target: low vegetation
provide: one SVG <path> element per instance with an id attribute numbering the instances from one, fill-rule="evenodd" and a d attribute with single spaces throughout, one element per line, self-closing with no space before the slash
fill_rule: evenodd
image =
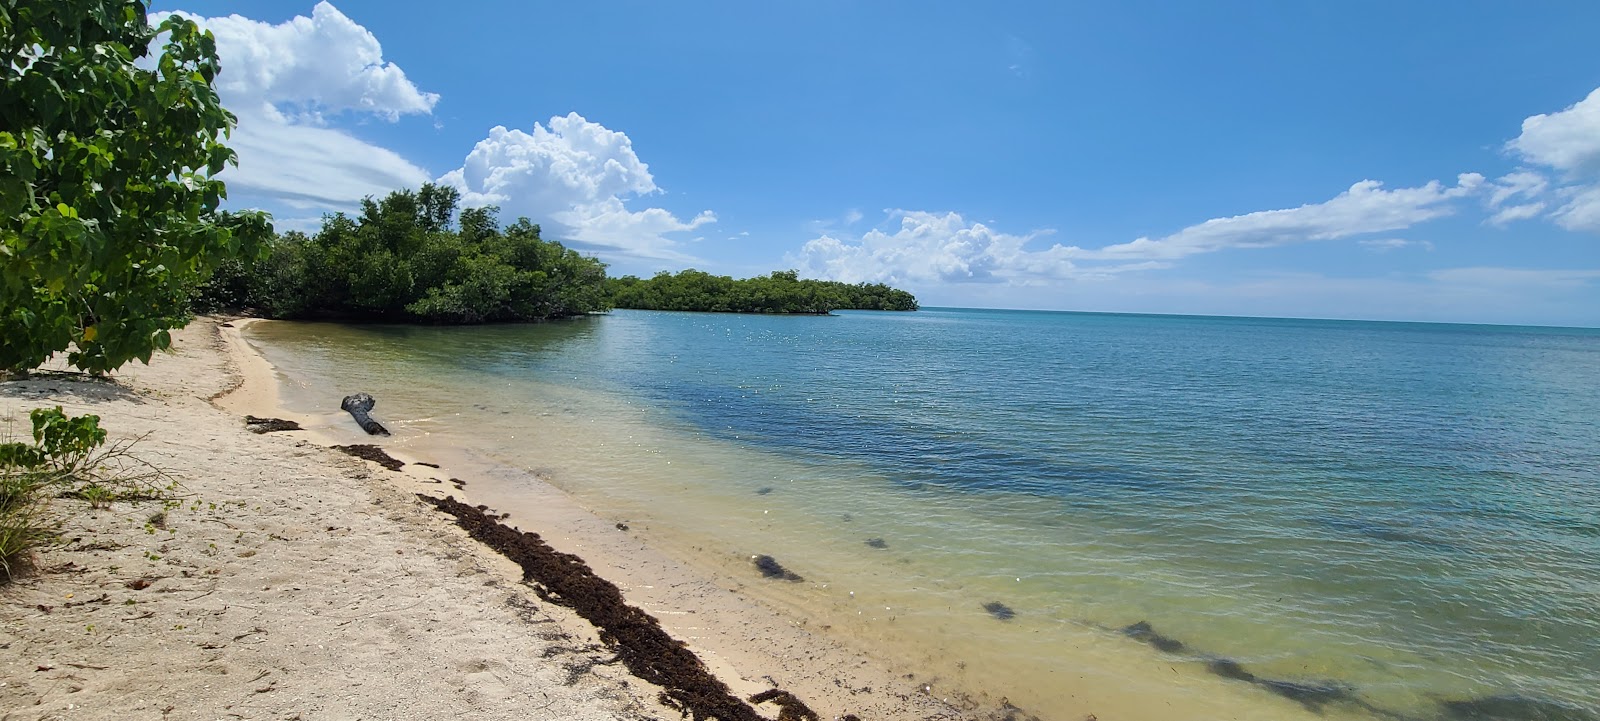
<path id="1" fill-rule="evenodd" d="M 920 307 L 911 293 L 881 284 L 855 284 L 798 278 L 795 271 L 778 271 L 764 277 L 737 279 L 690 269 L 674 274 L 660 273 L 649 279 L 626 276 L 610 280 L 608 284 L 613 303 L 617 308 L 684 311 L 823 314 L 844 309 L 912 311 Z"/>
<path id="2" fill-rule="evenodd" d="M 106 431 L 100 427 L 98 415 L 68 417 L 59 406 L 30 411 L 31 435 L 28 440 L 16 440 L 8 425 L 0 440 L 0 582 L 10 582 L 26 565 L 34 549 L 55 539 L 64 516 L 57 503 L 62 498 L 87 502 L 90 508 L 105 508 L 118 501 L 155 500 L 175 488 L 161 471 L 135 458 L 130 452 L 137 439 L 115 441 L 107 445 Z"/>

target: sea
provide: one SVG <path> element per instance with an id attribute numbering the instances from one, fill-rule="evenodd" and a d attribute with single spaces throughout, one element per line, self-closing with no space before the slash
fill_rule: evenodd
<path id="1" fill-rule="evenodd" d="M 927 308 L 917 312 L 840 312 L 825 317 L 623 311 L 544 324 L 460 327 L 263 322 L 247 332 L 284 379 L 283 404 L 336 419 L 343 393 L 372 392 L 398 436 L 461 449 L 556 486 L 598 513 L 648 530 L 650 541 L 740 583 L 764 601 L 980 699 L 1003 699 L 1043 718 L 1080 720 L 1098 688 L 1167 701 L 1165 718 L 1600 719 L 1600 329 Z M 749 559 L 766 554 L 805 581 L 765 579 Z"/>

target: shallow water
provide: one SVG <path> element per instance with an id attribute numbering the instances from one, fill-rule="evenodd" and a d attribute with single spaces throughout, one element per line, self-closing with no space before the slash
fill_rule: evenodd
<path id="1" fill-rule="evenodd" d="M 1451 325 L 1142 316 L 933 309 L 911 314 L 843 313 L 835 317 L 775 317 L 634 312 L 543 325 L 460 328 L 262 323 L 249 333 L 291 382 L 286 402 L 296 410 L 332 412 L 341 394 L 362 389 L 380 398 L 379 415 L 407 437 L 460 446 L 538 473 L 601 511 L 649 528 L 668 544 L 750 582 L 754 592 L 937 670 L 953 684 L 1010 698 L 1047 717 L 1073 687 L 1056 679 L 1114 668 L 1118 684 L 1155 693 L 1261 701 L 1259 718 L 1290 708 L 1357 718 L 1593 718 L 1600 678 L 1600 331 Z M 748 558 L 768 553 L 806 582 L 764 581 Z"/>

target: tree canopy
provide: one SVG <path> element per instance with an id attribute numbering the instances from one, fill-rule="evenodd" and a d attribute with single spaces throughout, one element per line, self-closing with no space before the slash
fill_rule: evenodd
<path id="1" fill-rule="evenodd" d="M 739 279 L 688 269 L 675 274 L 662 272 L 649 279 L 626 276 L 611 280 L 609 286 L 614 305 L 620 308 L 662 310 L 722 312 L 823 314 L 836 310 L 849 309 L 910 311 L 919 309 L 918 303 L 911 293 L 881 284 L 855 284 L 798 278 L 795 271 L 776 271 L 767 276 Z"/>
<path id="2" fill-rule="evenodd" d="M 329 214 L 315 235 L 290 231 L 270 240 L 264 258 L 254 263 L 231 263 L 202 288 L 197 303 L 202 308 L 252 308 L 271 318 L 335 317 L 344 319 L 455 324 L 539 320 L 609 310 L 604 263 L 541 237 L 541 228 L 524 217 L 501 229 L 495 207 L 462 209 L 456 219 L 459 194 L 453 187 L 428 184 L 416 191 L 398 190 L 381 199 L 365 199 L 359 215 Z"/>
<path id="3" fill-rule="evenodd" d="M 221 104 L 211 84 L 220 70 L 214 38 L 188 21 L 173 15 L 152 28 L 143 2 L 107 0 L 0 0 L 0 370 L 26 370 L 73 346 L 67 361 L 85 371 L 103 372 L 170 346 L 168 331 L 187 320 L 189 290 L 223 260 L 252 252 L 272 232 L 264 213 L 218 213 L 226 188 L 215 176 L 237 158 L 223 142 L 236 120 Z M 160 34 L 166 38 L 152 59 L 151 47 Z"/>

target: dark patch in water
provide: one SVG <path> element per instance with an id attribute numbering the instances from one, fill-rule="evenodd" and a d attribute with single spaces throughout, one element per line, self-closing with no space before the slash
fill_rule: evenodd
<path id="1" fill-rule="evenodd" d="M 1273 693 L 1297 702 L 1314 712 L 1321 713 L 1325 706 L 1334 703 L 1347 703 L 1376 711 L 1357 696 L 1349 685 L 1327 680 L 1303 681 L 1263 678 L 1249 671 L 1237 661 L 1220 657 L 1210 657 L 1205 660 L 1207 670 L 1220 677 L 1253 684 Z M 1144 642 L 1161 651 L 1168 653 L 1182 653 L 1188 648 L 1183 642 L 1157 632 L 1148 621 L 1140 621 L 1119 629 L 1121 633 L 1133 639 Z"/>
<path id="2" fill-rule="evenodd" d="M 1155 632 L 1152 626 L 1146 621 L 1141 621 L 1122 628 L 1121 632 L 1131 638 L 1149 643 L 1152 646 L 1164 652 L 1173 653 L 1182 651 L 1185 647 L 1182 642 Z"/>
<path id="3" fill-rule="evenodd" d="M 771 487 L 763 487 L 754 492 L 758 495 L 766 495 L 772 493 L 774 489 Z"/>
<path id="4" fill-rule="evenodd" d="M 1257 682 L 1258 678 L 1254 674 L 1249 672 L 1239 663 L 1230 659 L 1216 658 L 1207 662 L 1207 669 L 1214 674 L 1225 678 L 1253 683 Z"/>
<path id="5" fill-rule="evenodd" d="M 770 555 L 759 555 L 754 557 L 753 563 L 765 578 L 778 579 L 794 582 L 801 582 L 804 578 L 785 568 Z"/>
<path id="6" fill-rule="evenodd" d="M 853 522 L 853 515 L 849 513 L 842 513 L 841 516 L 841 520 L 848 522 Z"/>
<path id="7" fill-rule="evenodd" d="M 1556 702 L 1538 699 L 1512 694 L 1505 694 L 1465 700 L 1444 701 L 1440 702 L 1446 718 L 1456 721 L 1597 721 L 1600 717 L 1595 713 Z"/>
<path id="8" fill-rule="evenodd" d="M 1263 678 L 1249 671 L 1236 661 L 1225 658 L 1213 658 L 1208 660 L 1206 666 L 1209 671 L 1221 677 L 1251 683 L 1275 694 L 1297 702 L 1314 712 L 1321 713 L 1327 705 L 1334 703 L 1348 703 L 1372 710 L 1376 710 L 1358 698 L 1352 687 L 1335 681 L 1321 680 L 1310 682 Z"/>
<path id="9" fill-rule="evenodd" d="M 1373 540 L 1397 543 L 1404 543 L 1423 548 L 1452 553 L 1460 552 L 1460 548 L 1452 544 L 1431 536 L 1404 529 L 1394 527 L 1389 524 L 1369 520 L 1342 518 L 1332 518 L 1324 521 L 1325 525 L 1338 530 L 1353 533 Z"/>
<path id="10" fill-rule="evenodd" d="M 860 459 L 882 470 L 904 489 L 915 492 L 1001 490 L 1049 496 L 1150 494 L 1169 499 L 1185 485 L 1183 469 L 1144 466 L 1139 467 L 1087 457 L 1060 458 L 1017 449 L 999 449 L 977 440 L 946 434 L 931 434 L 861 416 L 830 412 L 807 404 L 803 409 L 778 394 L 748 394 L 738 389 L 675 383 L 663 386 L 655 379 L 638 390 L 663 399 L 680 409 L 709 434 L 751 444 L 780 446 Z M 871 443 L 860 442 L 864 438 L 879 439 Z"/>
<path id="11" fill-rule="evenodd" d="M 1016 614 L 1014 610 L 1008 606 L 998 601 L 993 601 L 983 605 L 983 609 L 996 619 L 1006 621 L 1015 618 Z"/>
<path id="12" fill-rule="evenodd" d="M 1358 703 L 1359 701 L 1351 687 L 1334 681 L 1299 682 L 1295 681 L 1263 679 L 1257 681 L 1257 684 L 1274 693 L 1299 703 L 1314 712 L 1321 713 L 1326 705 L 1333 703 Z"/>
<path id="13" fill-rule="evenodd" d="M 871 538 L 864 541 L 865 545 L 875 549 L 888 549 L 888 544 L 883 538 Z"/>

